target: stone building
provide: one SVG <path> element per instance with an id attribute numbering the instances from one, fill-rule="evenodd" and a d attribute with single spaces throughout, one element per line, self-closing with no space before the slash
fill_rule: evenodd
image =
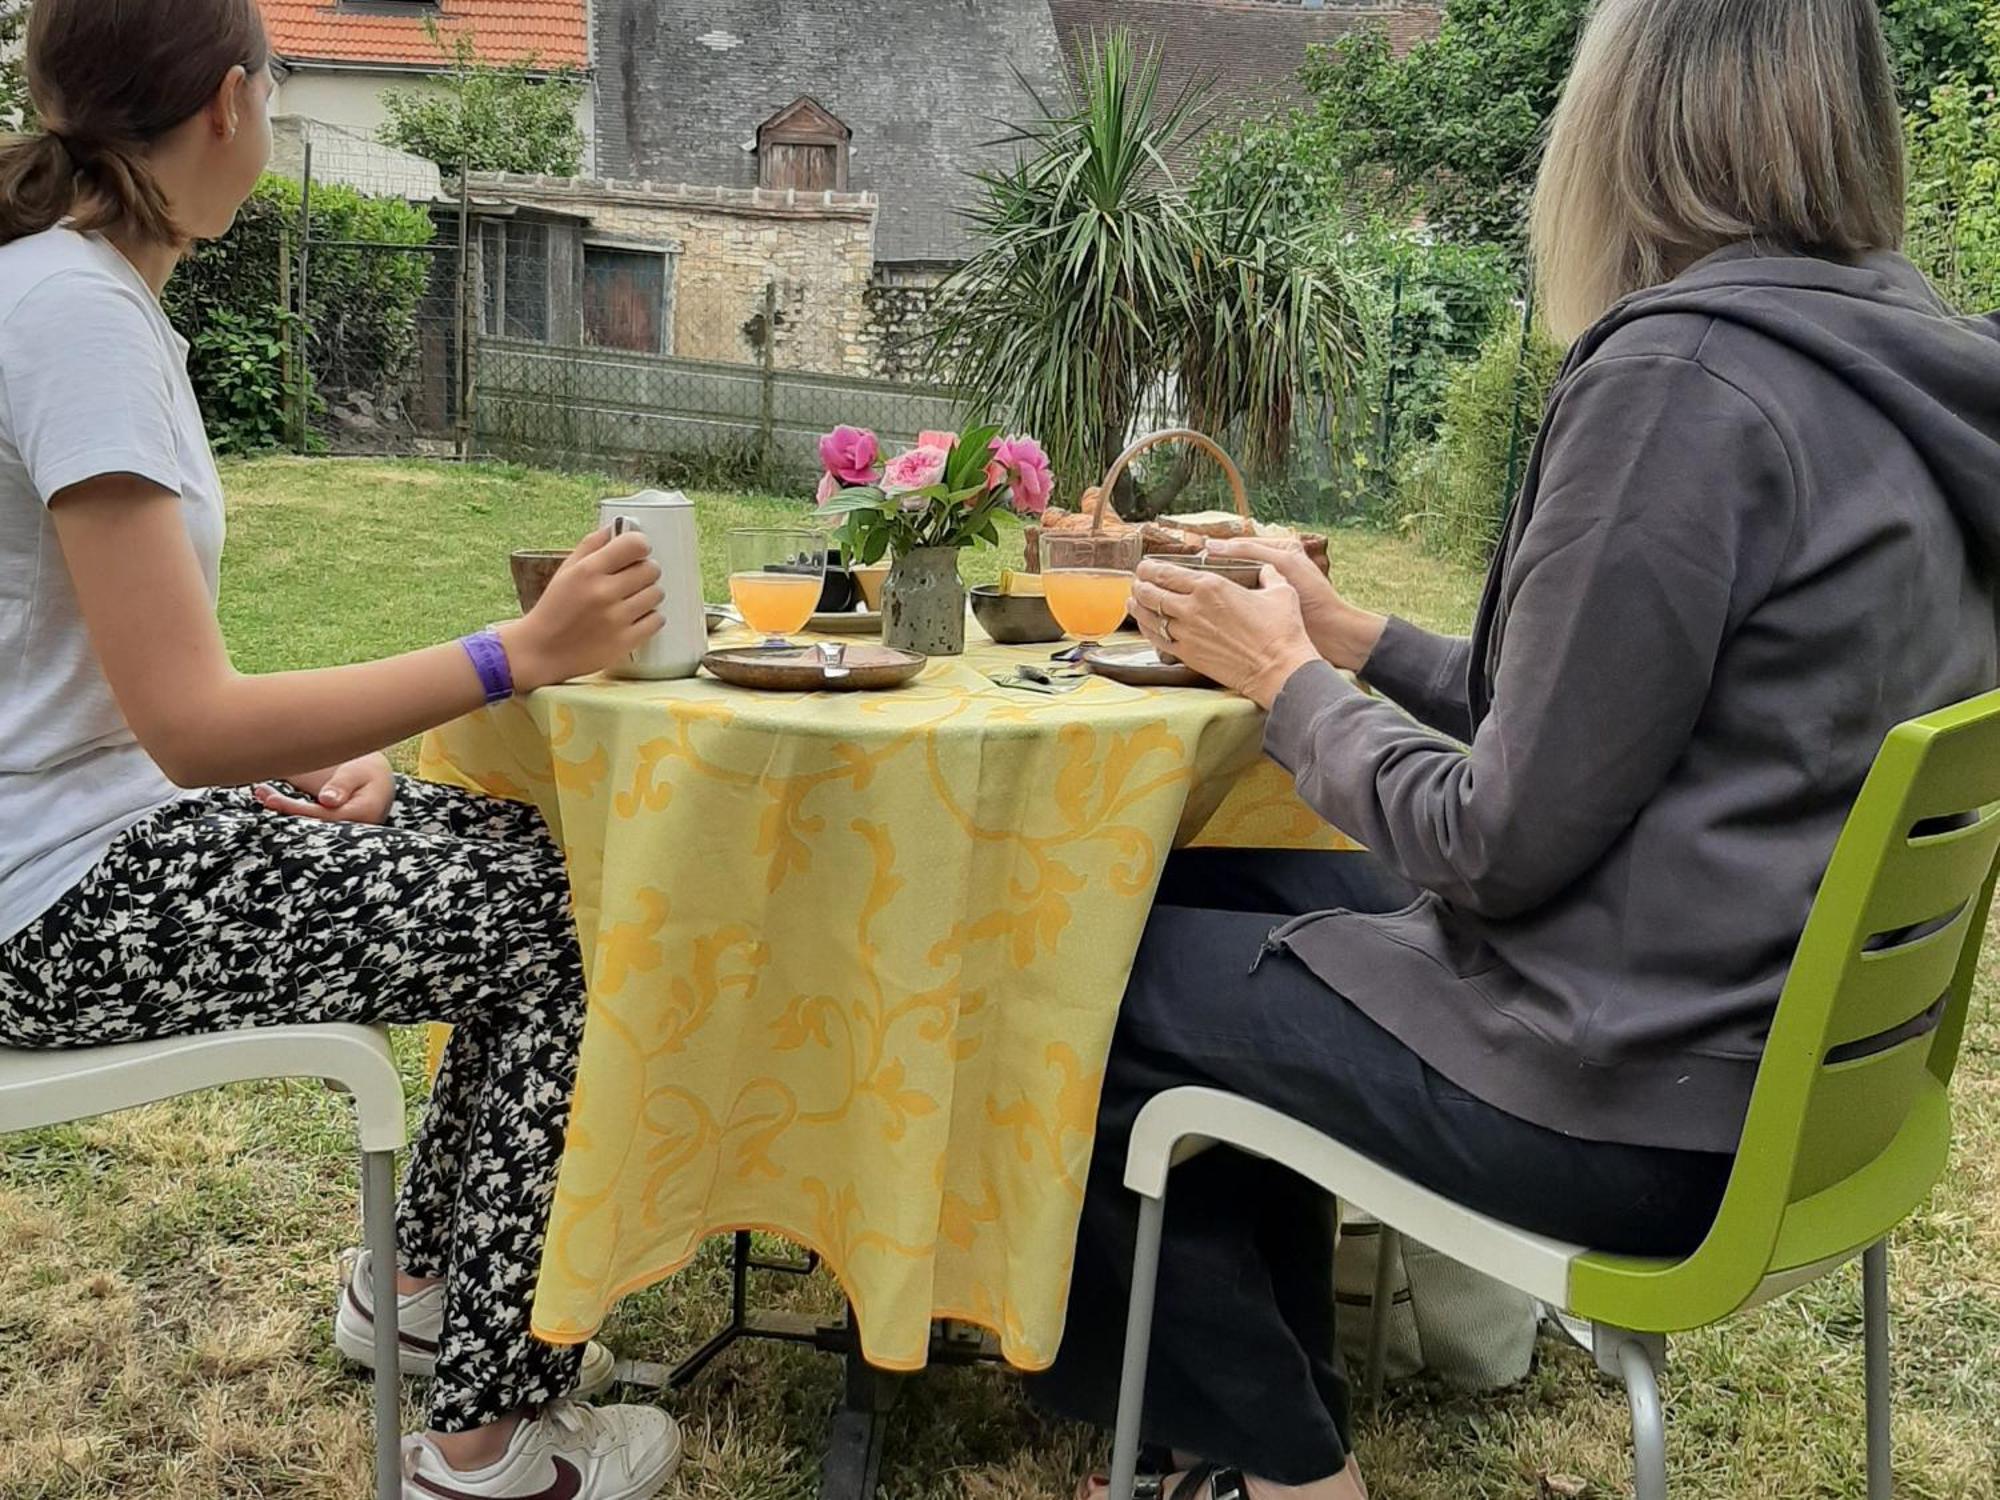
<path id="1" fill-rule="evenodd" d="M 867 320 L 867 295 L 875 269 L 877 200 L 868 193 L 695 186 L 478 174 L 471 183 L 479 219 L 482 333 L 746 364 L 762 363 L 769 337 L 773 364 L 791 370 L 868 375 L 876 369 Z"/>
<path id="2" fill-rule="evenodd" d="M 661 0 L 597 0 L 594 39 L 598 162 L 607 176 L 722 185 L 734 189 L 850 190 L 873 195 L 879 207 L 863 337 L 881 374 L 919 374 L 913 335 L 924 326 L 932 290 L 970 248 L 963 210 L 976 188 L 970 174 L 1011 160 L 1007 125 L 1034 117 L 1037 99 L 1060 104 L 1069 83 L 1067 66 L 1091 36 L 1122 26 L 1158 55 L 1169 92 L 1199 81 L 1211 86 L 1210 120 L 1225 125 L 1300 97 L 1295 78 L 1309 48 L 1369 25 L 1383 26 L 1399 49 L 1435 31 L 1438 9 L 1423 0 L 1352 0 L 1339 4 L 1302 4 L 1297 0 L 753 0 L 707 0 L 697 6 Z"/>

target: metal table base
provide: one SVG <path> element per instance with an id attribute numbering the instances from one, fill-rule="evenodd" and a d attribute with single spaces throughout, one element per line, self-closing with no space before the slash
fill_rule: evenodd
<path id="1" fill-rule="evenodd" d="M 841 1400 L 832 1415 L 822 1461 L 820 1500 L 874 1500 L 879 1484 L 887 1420 L 906 1377 L 878 1369 L 864 1360 L 851 1306 L 837 1322 L 810 1315 L 751 1309 L 748 1295 L 751 1272 L 806 1276 L 819 1269 L 816 1254 L 795 1262 L 757 1259 L 749 1233 L 736 1233 L 732 1247 L 730 1316 L 723 1328 L 677 1365 L 620 1360 L 615 1379 L 642 1389 L 680 1390 L 701 1376 L 713 1362 L 740 1341 L 750 1339 L 801 1344 L 841 1356 L 846 1369 Z M 931 1364 L 961 1365 L 1000 1360 L 994 1340 L 980 1332 L 946 1324 L 933 1330 L 929 1358 Z"/>

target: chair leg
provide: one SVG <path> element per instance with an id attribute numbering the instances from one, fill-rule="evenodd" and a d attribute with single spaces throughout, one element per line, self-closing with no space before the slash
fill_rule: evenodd
<path id="1" fill-rule="evenodd" d="M 393 1152 L 376 1152 L 362 1156 L 364 1232 L 372 1263 L 375 1355 L 374 1398 L 376 1500 L 400 1500 L 402 1492 L 401 1467 L 401 1403 L 396 1278 L 398 1260 L 395 1221 Z"/>
<path id="2" fill-rule="evenodd" d="M 1635 1494 L 1638 1500 L 1668 1500 L 1664 1417 L 1653 1354 L 1641 1340 L 1628 1337 L 1616 1347 L 1619 1372 L 1626 1386 L 1634 1430 Z"/>
<path id="3" fill-rule="evenodd" d="M 1401 1250 L 1400 1234 L 1384 1222 L 1378 1228 L 1375 1276 L 1371 1299 L 1371 1320 L 1364 1381 L 1367 1398 L 1371 1405 L 1380 1407 L 1385 1383 L 1387 1343 L 1394 1292 L 1394 1272 Z"/>
<path id="4" fill-rule="evenodd" d="M 1133 1500 L 1142 1432 L 1145 1391 L 1165 1209 L 1164 1190 L 1162 1198 L 1142 1198 L 1114 1440 L 1112 1474 L 1107 1500 Z"/>
<path id="5" fill-rule="evenodd" d="M 1863 1263 L 1865 1344 L 1867 1404 L 1867 1467 L 1869 1500 L 1892 1500 L 1891 1452 L 1891 1360 L 1889 1310 L 1888 1251 L 1886 1239 L 1866 1250 Z"/>

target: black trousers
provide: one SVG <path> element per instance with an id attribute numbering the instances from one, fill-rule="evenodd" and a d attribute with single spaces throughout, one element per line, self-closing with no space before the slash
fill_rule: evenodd
<path id="1" fill-rule="evenodd" d="M 1139 1203 L 1121 1181 L 1131 1130 L 1140 1108 L 1161 1091 L 1191 1083 L 1226 1089 L 1284 1111 L 1456 1201 L 1534 1231 L 1624 1254 L 1672 1254 L 1693 1248 L 1714 1221 L 1732 1157 L 1586 1141 L 1539 1128 L 1484 1103 L 1442 1077 L 1286 952 L 1257 960 L 1269 929 L 1291 916 L 1330 908 L 1393 911 L 1415 894 L 1367 855 L 1195 850 L 1172 858 L 1134 968 L 1108 1065 L 1080 1230 L 1065 1340 L 1053 1368 L 1030 1381 L 1034 1396 L 1064 1416 L 1109 1425 L 1115 1410 Z M 1283 1484 L 1306 1484 L 1343 1469 L 1351 1443 L 1349 1385 L 1335 1353 L 1331 1205 L 1313 1185 L 1270 1163 L 1219 1149 L 1176 1169 L 1168 1196 L 1144 1437 Z"/>

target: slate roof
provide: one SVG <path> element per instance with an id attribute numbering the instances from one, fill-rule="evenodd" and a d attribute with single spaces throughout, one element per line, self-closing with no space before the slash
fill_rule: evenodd
<path id="1" fill-rule="evenodd" d="M 1427 4 L 1362 3 L 1309 8 L 1288 0 L 1049 0 L 1066 59 L 1072 60 L 1092 36 L 1123 27 L 1159 55 L 1163 91 L 1171 99 L 1198 80 L 1208 84 L 1206 117 L 1217 126 L 1268 113 L 1275 105 L 1305 102 L 1296 77 L 1312 45 L 1331 43 L 1354 31 L 1373 25 L 1387 30 L 1398 53 L 1436 32 L 1440 11 Z"/>
<path id="2" fill-rule="evenodd" d="M 994 159 L 1001 121 L 1026 119 L 1032 107 L 1012 72 L 1017 67 L 1045 98 L 1060 98 L 1064 75 L 1047 0 L 597 0 L 597 162 L 605 176 L 740 187 L 756 185 L 755 134 L 760 124 L 804 94 L 814 98 L 852 130 L 849 187 L 881 195 L 876 257 L 886 262 L 947 261 L 963 257 L 967 240 L 952 207 L 966 198 L 964 172 Z"/>
<path id="3" fill-rule="evenodd" d="M 376 0 L 259 0 L 273 49 L 286 61 L 423 67 L 441 64 L 438 47 L 427 34 L 426 21 L 434 22 L 447 40 L 469 30 L 481 57 L 494 63 L 513 63 L 532 60 L 549 69 L 585 70 L 589 65 L 589 0 L 440 0 L 432 5 Z"/>

